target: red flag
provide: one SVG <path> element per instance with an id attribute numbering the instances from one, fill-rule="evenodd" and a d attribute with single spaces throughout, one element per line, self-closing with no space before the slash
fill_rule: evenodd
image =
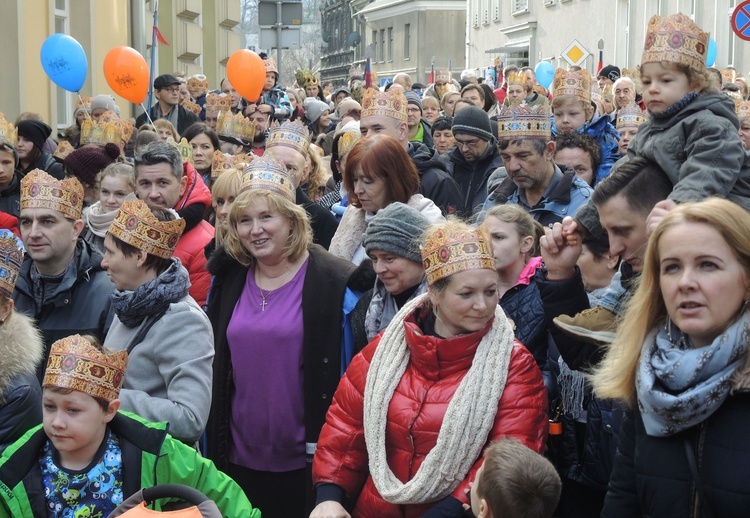
<path id="1" fill-rule="evenodd" d="M 365 87 L 368 88 L 372 87 L 372 76 L 371 69 L 370 58 L 366 58 L 365 75 Z"/>
<path id="2" fill-rule="evenodd" d="M 597 68 L 597 74 L 602 70 L 603 66 L 603 51 L 600 51 L 599 56 L 599 60 Z"/>
<path id="3" fill-rule="evenodd" d="M 157 25 L 154 26 L 154 31 L 157 39 L 160 44 L 164 45 L 169 46 L 169 44 L 160 31 Z"/>
<path id="4" fill-rule="evenodd" d="M 428 82 L 428 84 L 430 84 L 434 83 L 434 69 L 432 69 L 430 74 Z"/>

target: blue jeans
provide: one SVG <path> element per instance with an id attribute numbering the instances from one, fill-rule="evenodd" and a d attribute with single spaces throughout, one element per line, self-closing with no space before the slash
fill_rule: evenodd
<path id="1" fill-rule="evenodd" d="M 619 316 L 623 304 L 627 297 L 627 291 L 623 286 L 621 281 L 622 275 L 621 271 L 622 265 L 613 277 L 609 285 L 599 300 L 599 306 L 603 307 Z"/>

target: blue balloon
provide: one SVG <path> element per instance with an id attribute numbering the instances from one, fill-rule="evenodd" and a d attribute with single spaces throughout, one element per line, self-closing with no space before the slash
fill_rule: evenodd
<path id="1" fill-rule="evenodd" d="M 710 67 L 714 66 L 717 56 L 717 47 L 715 39 L 713 37 L 709 37 L 707 52 L 706 57 L 706 66 Z"/>
<path id="2" fill-rule="evenodd" d="M 88 63 L 84 49 L 73 37 L 63 34 L 53 34 L 45 40 L 41 48 L 40 57 L 44 71 L 53 82 L 65 90 L 72 92 L 79 92 L 84 84 L 87 75 Z"/>
<path id="3" fill-rule="evenodd" d="M 545 61 L 541 61 L 536 65 L 535 70 L 536 79 L 537 83 L 548 90 L 553 81 L 555 71 L 555 67 L 549 62 Z"/>

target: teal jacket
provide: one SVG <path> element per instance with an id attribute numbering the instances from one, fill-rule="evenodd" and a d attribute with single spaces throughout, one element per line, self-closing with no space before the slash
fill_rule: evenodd
<path id="1" fill-rule="evenodd" d="M 120 411 L 109 424 L 111 429 L 120 439 L 123 463 L 123 497 L 127 498 L 141 489 L 161 484 L 182 484 L 198 489 L 216 503 L 223 516 L 229 518 L 260 518 L 260 511 L 253 508 L 241 488 L 230 478 L 215 467 L 213 462 L 200 456 L 198 452 L 168 435 L 165 423 L 151 423 L 133 414 Z M 38 458 L 47 437 L 41 424 L 31 430 L 4 451 L 0 461 L 0 518 L 46 517 L 44 489 Z M 161 510 L 159 503 L 154 506 Z"/>

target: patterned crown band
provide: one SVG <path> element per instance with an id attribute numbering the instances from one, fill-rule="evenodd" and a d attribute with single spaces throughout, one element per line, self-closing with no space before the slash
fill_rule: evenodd
<path id="1" fill-rule="evenodd" d="M 243 182 L 239 192 L 258 189 L 270 191 L 281 195 L 293 203 L 297 201 L 292 177 L 283 163 L 265 156 L 256 158 L 243 170 Z"/>
<path id="2" fill-rule="evenodd" d="M 212 92 L 207 95 L 205 105 L 206 113 L 218 113 L 232 110 L 231 109 L 231 97 L 223 93 L 219 94 Z"/>
<path id="3" fill-rule="evenodd" d="M 119 146 L 124 138 L 124 126 L 121 119 L 115 113 L 107 110 L 97 121 L 89 118 L 84 119 L 81 125 L 80 144 L 82 146 L 89 144 L 93 144 L 103 146 L 109 143 L 113 143 Z M 130 135 L 132 135 L 132 125 L 130 125 Z"/>
<path id="4" fill-rule="evenodd" d="M 6 120 L 4 114 L 0 113 L 0 141 L 10 144 L 15 147 L 17 142 L 17 129 L 14 124 L 11 123 Z"/>
<path id="5" fill-rule="evenodd" d="M 635 126 L 639 126 L 647 120 L 647 113 L 641 110 L 641 109 L 637 104 L 633 103 L 620 109 L 617 113 L 616 128 L 619 129 L 623 127 Z"/>
<path id="6" fill-rule="evenodd" d="M 20 207 L 22 210 L 28 208 L 41 208 L 55 210 L 61 213 L 68 219 L 77 220 L 81 218 L 84 195 L 84 191 L 80 182 L 75 178 L 70 178 L 59 181 L 41 169 L 35 169 L 26 175 L 21 181 Z"/>
<path id="7" fill-rule="evenodd" d="M 91 106 L 92 97 L 84 96 L 80 96 L 76 104 L 76 110 L 83 108 L 87 110 L 90 110 Z"/>
<path id="8" fill-rule="evenodd" d="M 198 97 L 208 91 L 208 80 L 206 76 L 201 74 L 197 74 L 187 79 L 187 86 L 188 90 L 194 97 Z"/>
<path id="9" fill-rule="evenodd" d="M 512 72 L 508 75 L 507 80 L 507 86 L 516 85 L 520 85 L 525 89 L 527 88 L 528 80 L 527 76 L 522 72 Z"/>
<path id="10" fill-rule="evenodd" d="M 297 69 L 295 72 L 295 78 L 298 86 L 302 88 L 309 86 L 315 86 L 319 85 L 319 81 L 312 71 L 308 69 Z"/>
<path id="11" fill-rule="evenodd" d="M 495 271 L 495 264 L 490 236 L 484 227 L 470 228 L 457 227 L 450 224 L 439 227 L 429 235 L 422 249 L 422 258 L 428 283 L 432 285 L 439 280 L 463 271 L 477 269 L 489 269 Z"/>
<path id="12" fill-rule="evenodd" d="M 225 172 L 231 169 L 237 165 L 249 162 L 253 159 L 253 155 L 248 156 L 244 153 L 232 156 L 224 153 L 219 150 L 215 150 L 213 156 L 211 174 L 211 178 L 215 179 Z"/>
<path id="13" fill-rule="evenodd" d="M 737 117 L 741 119 L 745 117 L 750 117 L 750 101 L 744 101 L 740 102 L 735 102 L 735 110 Z"/>
<path id="14" fill-rule="evenodd" d="M 53 157 L 57 158 L 62 161 L 75 150 L 68 140 L 62 140 L 58 145 L 53 153 Z"/>
<path id="15" fill-rule="evenodd" d="M 558 68 L 555 72 L 553 83 L 553 97 L 568 95 L 574 96 L 586 104 L 590 103 L 591 99 L 591 78 L 587 70 L 570 71 Z"/>
<path id="16" fill-rule="evenodd" d="M 385 116 L 393 118 L 403 122 L 407 122 L 407 101 L 405 96 L 400 89 L 392 90 L 385 92 L 381 92 L 374 88 L 368 88 L 364 90 L 362 102 L 361 119 L 371 116 Z"/>
<path id="17" fill-rule="evenodd" d="M 185 219 L 177 219 L 170 221 L 159 221 L 145 202 L 141 200 L 129 200 L 122 204 L 117 215 L 109 228 L 108 232 L 122 241 L 140 250 L 152 255 L 167 259 L 171 257 L 185 227 Z"/>
<path id="18" fill-rule="evenodd" d="M 512 103 L 509 106 L 503 107 L 497 117 L 498 129 L 498 139 L 509 139 L 538 138 L 543 139 L 547 141 L 551 140 L 551 119 L 549 107 L 545 105 L 532 105 Z"/>
<path id="19" fill-rule="evenodd" d="M 255 122 L 239 113 L 233 115 L 229 110 L 219 114 L 216 127 L 216 133 L 220 136 L 236 138 L 249 143 L 253 141 L 255 130 Z"/>
<path id="20" fill-rule="evenodd" d="M 111 401 L 117 399 L 122 386 L 128 361 L 128 352 L 124 350 L 111 354 L 107 354 L 101 351 L 80 335 L 76 334 L 57 341 L 52 344 L 42 386 L 75 390 L 106 401 Z"/>
<path id="21" fill-rule="evenodd" d="M 0 232 L 0 294 L 11 299 L 24 257 L 24 248 L 23 244 L 19 238 L 9 230 L 3 229 Z"/>
<path id="22" fill-rule="evenodd" d="M 448 70 L 441 70 L 437 72 L 436 73 L 435 78 L 435 82 L 443 82 L 450 83 L 452 79 L 452 75 L 450 71 Z"/>
<path id="23" fill-rule="evenodd" d="M 697 71 L 704 71 L 709 38 L 707 33 L 702 31 L 700 27 L 687 16 L 680 14 L 675 14 L 665 18 L 654 16 L 650 19 L 646 33 L 641 64 L 656 62 L 669 62 L 686 66 Z"/>
<path id="24" fill-rule="evenodd" d="M 179 143 L 175 141 L 173 137 L 169 136 L 166 142 L 171 145 L 177 149 L 182 159 L 182 163 L 184 164 L 188 162 L 193 164 L 192 146 L 188 143 L 187 139 L 183 137 Z"/>
<path id="25" fill-rule="evenodd" d="M 266 72 L 267 73 L 272 72 L 270 73 L 275 73 L 278 75 L 279 74 L 276 61 L 272 58 L 268 58 L 264 60 L 264 64 Z"/>
<path id="26" fill-rule="evenodd" d="M 346 156 L 353 147 L 357 143 L 361 140 L 361 133 L 353 131 L 344 131 L 339 139 L 338 146 L 338 154 L 339 158 Z"/>
<path id="27" fill-rule="evenodd" d="M 267 150 L 277 146 L 289 147 L 297 150 L 301 153 L 306 156 L 310 145 L 310 133 L 306 126 L 298 120 L 293 121 L 287 121 L 280 125 L 274 126 L 269 132 L 266 144 Z"/>
<path id="28" fill-rule="evenodd" d="M 186 99 L 181 102 L 181 105 L 189 111 L 195 114 L 195 115 L 199 115 L 201 112 L 201 106 L 195 103 L 194 103 L 188 99 Z"/>

